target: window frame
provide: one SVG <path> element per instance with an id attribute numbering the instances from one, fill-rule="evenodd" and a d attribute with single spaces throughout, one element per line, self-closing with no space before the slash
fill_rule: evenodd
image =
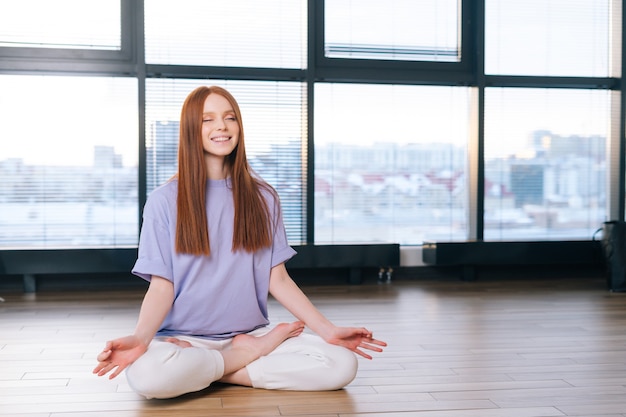
<path id="1" fill-rule="evenodd" d="M 382 82 L 432 84 L 439 84 L 472 85 L 475 79 L 475 68 L 476 44 L 472 35 L 475 19 L 472 18 L 473 10 L 473 0 L 459 1 L 460 5 L 460 36 L 459 43 L 461 54 L 460 62 L 448 62 L 362 59 L 342 58 L 330 58 L 325 56 L 325 0 L 313 2 L 313 14 L 315 18 L 315 46 L 314 53 L 315 57 L 316 75 L 319 80 L 339 82 L 345 81 L 362 82 Z"/>
<path id="2" fill-rule="evenodd" d="M 130 0 L 120 0 L 121 30 L 121 47 L 119 51 L 70 48 L 7 47 L 0 47 L 0 71 L 45 71 L 49 73 L 86 73 L 128 75 L 136 74 L 135 64 L 137 63 L 136 54 L 138 42 L 133 20 L 139 15 L 137 2 Z"/>

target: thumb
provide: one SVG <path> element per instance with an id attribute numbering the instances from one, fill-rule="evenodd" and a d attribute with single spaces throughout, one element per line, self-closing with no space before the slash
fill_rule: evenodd
<path id="1" fill-rule="evenodd" d="M 111 353 L 111 350 L 103 350 L 97 357 L 97 361 L 102 362 L 106 360 L 110 357 Z"/>

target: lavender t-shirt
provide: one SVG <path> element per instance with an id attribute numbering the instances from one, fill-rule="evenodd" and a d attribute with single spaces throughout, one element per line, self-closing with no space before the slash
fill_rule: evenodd
<path id="1" fill-rule="evenodd" d="M 272 217 L 273 244 L 252 254 L 242 250 L 232 251 L 234 205 L 230 180 L 207 180 L 207 209 L 211 256 L 198 256 L 175 253 L 177 180 L 173 180 L 151 192 L 145 206 L 137 260 L 131 272 L 149 281 L 153 274 L 173 281 L 175 296 L 174 302 L 157 335 L 191 335 L 219 340 L 243 333 L 268 325 L 267 301 L 271 268 L 288 260 L 297 253 L 288 244 L 279 203 L 276 196 L 268 191 L 263 191 Z"/>

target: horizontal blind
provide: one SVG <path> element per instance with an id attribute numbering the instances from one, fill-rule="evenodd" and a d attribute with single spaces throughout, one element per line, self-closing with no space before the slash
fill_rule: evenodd
<path id="1" fill-rule="evenodd" d="M 145 33 L 146 63 L 152 64 L 195 65 L 282 68 L 306 68 L 306 0 L 239 0 L 234 2 L 226 0 L 179 0 L 174 3 L 168 0 L 151 0 L 145 2 Z"/>
<path id="2" fill-rule="evenodd" d="M 485 72 L 489 74 L 512 75 L 607 77 L 621 75 L 619 69 L 620 51 L 611 51 L 611 45 L 621 45 L 621 26 L 610 19 L 621 19 L 621 13 L 611 8 L 615 1 L 611 0 L 529 0 L 523 1 L 485 0 Z"/>
<path id="3" fill-rule="evenodd" d="M 607 160 L 606 149 L 610 116 L 610 92 L 598 90 L 487 88 L 485 94 L 485 191 L 484 238 L 490 240 L 589 240 L 606 219 L 607 205 Z"/>
<path id="4" fill-rule="evenodd" d="M 406 244 L 421 244 L 425 240 L 466 240 L 467 198 L 467 153 L 469 125 L 469 89 L 465 87 L 443 87 L 317 83 L 315 89 L 315 243 L 369 243 L 384 242 Z"/>
<path id="5" fill-rule="evenodd" d="M 293 244 L 299 244 L 305 241 L 306 225 L 306 116 L 306 100 L 304 83 L 293 82 L 158 79 L 148 79 L 146 85 L 146 125 L 147 173 L 148 193 L 168 179 L 177 172 L 177 158 L 180 111 L 185 98 L 194 89 L 202 85 L 219 85 L 230 91 L 238 101 L 242 112 L 248 161 L 254 170 L 277 190 L 281 200 L 285 225 L 289 241 Z"/>
<path id="6" fill-rule="evenodd" d="M 411 61 L 428 61 L 459 62 L 461 55 L 459 42 L 460 34 L 460 3 L 456 0 L 390 0 L 386 1 L 372 0 L 325 0 L 325 56 L 331 58 L 373 59 Z"/>
<path id="7" fill-rule="evenodd" d="M 102 50 L 121 50 L 121 7 L 120 0 L 53 0 L 21 0 L 0 2 L 0 47 L 27 47 Z"/>
<path id="8" fill-rule="evenodd" d="M 132 78 L 74 77 L 11 75 L 0 75 L 0 186 L 0 248 L 116 247 L 136 245 L 138 232 L 137 183 L 137 139 L 138 133 L 137 80 Z"/>

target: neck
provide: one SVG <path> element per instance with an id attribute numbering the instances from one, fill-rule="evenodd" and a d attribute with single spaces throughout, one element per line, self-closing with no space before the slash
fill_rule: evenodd
<path id="1" fill-rule="evenodd" d="M 214 180 L 221 180 L 226 178 L 229 176 L 229 172 L 228 168 L 225 163 L 225 158 L 219 158 L 208 156 L 206 156 L 205 159 L 207 170 L 207 179 Z"/>

